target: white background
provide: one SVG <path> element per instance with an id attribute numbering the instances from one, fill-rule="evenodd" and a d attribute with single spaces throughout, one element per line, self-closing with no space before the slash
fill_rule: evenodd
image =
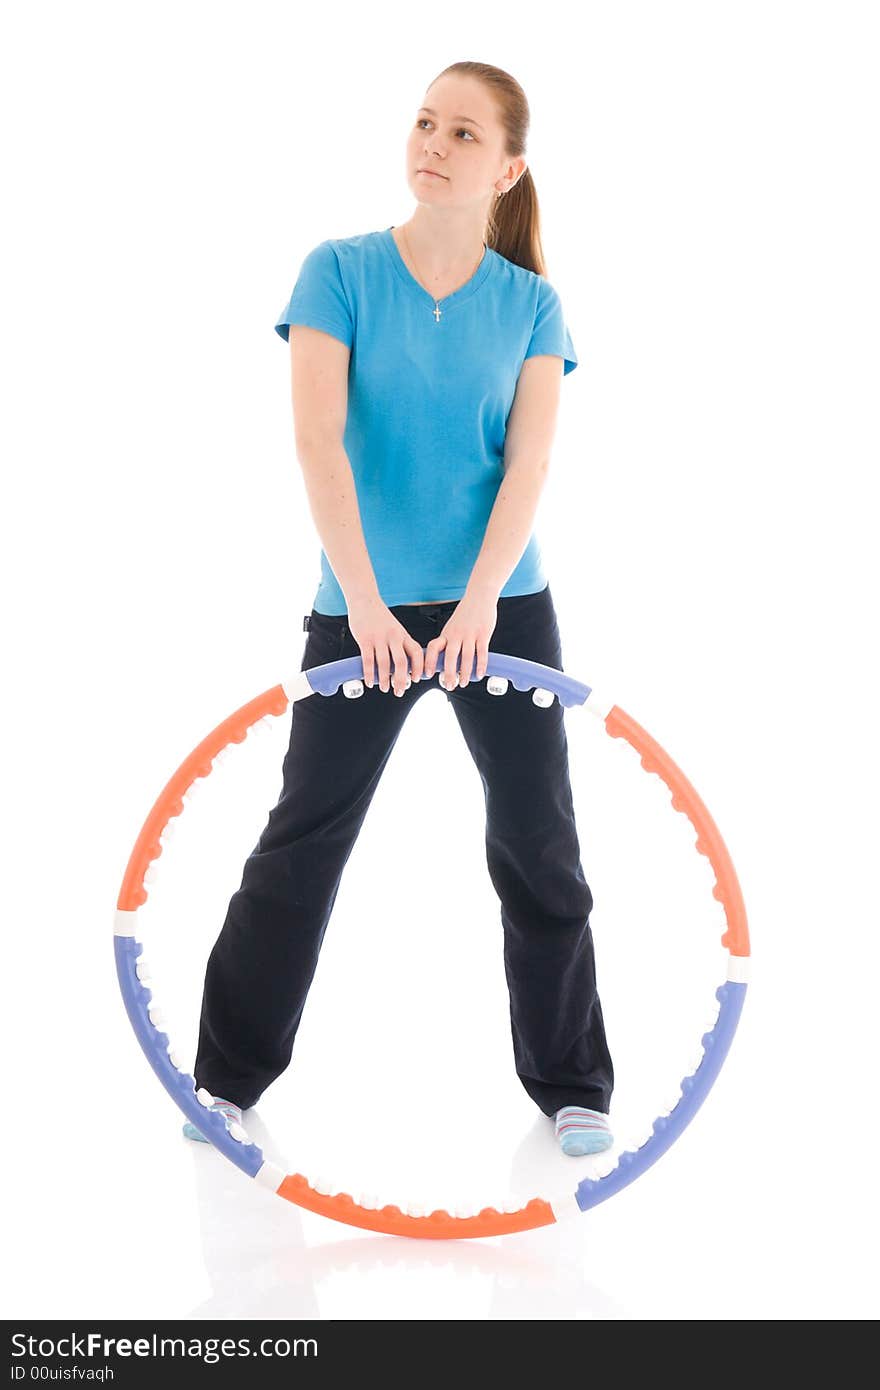
<path id="1" fill-rule="evenodd" d="M 876 1317 L 877 664 L 878 272 L 876 8 L 852 3 L 482 4 L 458 7 L 195 3 L 28 5 L 3 21 L 4 359 L 5 832 L 4 917 L 6 1317 L 633 1319 Z M 213 1150 L 180 1137 L 181 1117 L 147 1065 L 124 1014 L 112 960 L 113 910 L 128 856 L 148 810 L 181 760 L 228 713 L 299 669 L 320 554 L 293 445 L 287 350 L 272 326 L 312 245 L 407 220 L 404 142 L 429 82 L 462 56 L 493 62 L 516 75 L 532 105 L 529 156 L 541 203 L 544 249 L 581 361 L 565 384 L 554 457 L 537 522 L 569 671 L 634 716 L 682 767 L 713 814 L 739 874 L 752 932 L 754 976 L 732 1052 L 708 1101 L 672 1151 L 632 1187 L 570 1225 L 492 1241 L 418 1242 L 371 1235 L 310 1215 L 258 1189 Z M 482 789 L 445 699 L 429 694 L 407 724 L 347 867 L 289 1070 L 263 1097 L 251 1130 L 281 1145 L 293 1171 L 438 1206 L 573 1189 L 593 1161 L 566 1159 L 513 1072 L 498 902 L 484 866 Z M 711 872 L 660 782 L 582 709 L 565 716 L 603 1006 L 618 1079 L 611 1113 L 621 1148 L 683 1076 L 725 966 Z M 192 1059 L 205 960 L 279 787 L 290 712 L 213 774 L 179 824 L 144 914 L 148 951 L 179 1048 Z"/>

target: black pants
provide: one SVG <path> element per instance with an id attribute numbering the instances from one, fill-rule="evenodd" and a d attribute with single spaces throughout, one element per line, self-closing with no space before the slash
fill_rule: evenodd
<path id="1" fill-rule="evenodd" d="M 207 965 L 195 1073 L 196 1084 L 247 1109 L 287 1067 L 341 877 L 391 751 L 416 700 L 436 689 L 449 700 L 482 781 L 485 795 L 487 868 L 500 901 L 515 1066 L 526 1092 L 547 1116 L 569 1103 L 608 1112 L 614 1079 L 597 988 L 589 915 L 594 903 L 581 866 L 569 777 L 564 710 L 557 700 L 543 709 L 511 684 L 503 697 L 488 694 L 485 679 L 445 692 L 435 677 L 411 684 L 402 697 L 381 691 L 377 681 L 358 698 L 317 693 L 294 703 L 280 798 L 250 856 Z M 538 593 L 500 598 L 489 649 L 563 669 L 559 631 L 549 585 Z M 301 669 L 360 654 L 347 625 L 347 614 L 331 616 L 312 611 Z M 398 605 L 390 610 L 423 648 L 440 633 L 458 601 L 431 605 Z"/>

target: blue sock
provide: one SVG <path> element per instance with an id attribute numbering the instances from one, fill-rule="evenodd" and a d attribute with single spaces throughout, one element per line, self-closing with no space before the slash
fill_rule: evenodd
<path id="1" fill-rule="evenodd" d="M 555 1115 L 556 1134 L 563 1152 L 571 1157 L 600 1152 L 609 1148 L 614 1142 L 607 1115 L 592 1109 L 570 1105 L 560 1109 Z"/>
<path id="2" fill-rule="evenodd" d="M 229 1122 L 242 1123 L 242 1113 L 240 1108 L 233 1103 L 218 1097 L 208 1109 L 212 1111 L 222 1113 Z M 183 1133 L 186 1138 L 208 1143 L 205 1137 L 191 1122 L 187 1121 L 183 1126 Z"/>

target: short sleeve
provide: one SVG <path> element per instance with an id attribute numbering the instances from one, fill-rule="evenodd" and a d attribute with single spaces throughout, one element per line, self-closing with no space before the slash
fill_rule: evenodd
<path id="1" fill-rule="evenodd" d="M 540 355 L 554 355 L 564 358 L 564 375 L 570 373 L 578 364 L 577 355 L 565 321 L 560 297 L 554 287 L 543 277 L 539 277 L 539 292 L 532 334 L 524 358 Z"/>
<path id="2" fill-rule="evenodd" d="M 350 348 L 353 341 L 353 319 L 341 273 L 337 254 L 331 242 L 325 240 L 308 253 L 303 262 L 289 300 L 276 322 L 275 329 L 285 341 L 289 341 L 289 327 L 297 324 L 313 327 L 324 331 L 341 340 Z"/>

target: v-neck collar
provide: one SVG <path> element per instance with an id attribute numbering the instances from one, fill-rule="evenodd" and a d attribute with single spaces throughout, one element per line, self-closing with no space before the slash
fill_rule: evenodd
<path id="1" fill-rule="evenodd" d="M 392 233 L 393 228 L 389 227 L 380 232 L 379 236 L 399 277 L 415 300 L 433 309 L 438 302 L 443 312 L 456 307 L 471 297 L 483 284 L 491 271 L 497 254 L 486 245 L 480 262 L 471 277 L 454 292 L 438 300 L 417 281 L 405 263 Z"/>

